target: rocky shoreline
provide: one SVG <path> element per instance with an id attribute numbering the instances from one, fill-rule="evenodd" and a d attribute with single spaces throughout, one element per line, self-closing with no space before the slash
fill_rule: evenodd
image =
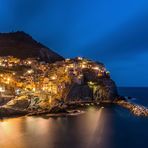
<path id="1" fill-rule="evenodd" d="M 134 115 L 141 116 L 148 116 L 148 109 L 145 107 L 131 103 L 127 101 L 126 97 L 119 97 L 118 90 L 116 84 L 111 78 L 110 73 L 102 62 L 98 61 L 94 61 L 82 57 L 70 58 L 65 59 L 61 56 L 54 52 L 50 50 L 46 47 L 38 43 L 34 40 L 28 35 L 23 32 L 17 32 L 13 33 L 8 33 L 0 34 L 2 43 L 7 42 L 14 43 L 10 46 L 3 47 L 3 43 L 1 45 L 5 51 L 4 53 L 0 52 L 0 97 L 0 118 L 7 117 L 28 115 L 31 116 L 39 116 L 44 114 L 48 114 L 65 115 L 78 113 L 82 110 L 86 108 L 91 106 L 99 108 L 104 104 L 108 104 L 110 105 L 115 104 L 123 107 L 130 110 Z M 21 41 L 18 45 L 18 40 Z M 16 47 L 18 46 L 18 48 L 13 48 L 13 46 Z M 26 53 L 25 56 L 21 53 Z"/>
<path id="2" fill-rule="evenodd" d="M 0 107 L 0 119 L 4 118 L 5 117 L 10 117 L 23 116 L 29 113 L 28 112 L 27 110 L 20 110 L 12 108 L 10 108 Z"/>
<path id="3" fill-rule="evenodd" d="M 141 116 L 148 117 L 148 108 L 144 107 L 144 106 L 132 103 L 128 101 L 122 100 L 118 100 L 114 101 L 114 103 L 131 111 L 134 115 L 139 116 Z"/>
<path id="4" fill-rule="evenodd" d="M 85 109 L 87 109 L 89 107 L 98 107 L 100 106 L 99 103 L 95 103 L 90 101 L 89 102 L 69 103 L 65 104 L 62 106 L 55 106 L 49 109 L 41 109 L 37 110 L 23 109 L 24 110 L 20 109 L 10 108 L 4 107 L 0 107 L 0 118 L 10 117 L 11 119 L 11 117 L 20 116 L 25 116 L 23 115 L 30 116 L 37 116 L 48 115 L 49 117 L 58 116 L 62 116 L 77 115 L 83 113 L 84 113 Z"/>
<path id="5" fill-rule="evenodd" d="M 113 104 L 118 105 L 127 109 L 132 112 L 135 116 L 139 116 L 148 117 L 148 108 L 147 108 L 143 106 L 132 103 L 128 101 L 123 98 L 119 97 L 121 98 L 117 98 L 116 100 L 112 102 L 104 101 L 100 103 L 95 102 L 91 101 L 87 102 L 79 102 L 67 103 L 62 106 L 56 106 L 49 109 L 39 110 L 33 110 L 25 109 L 23 110 L 11 108 L 0 107 L 0 118 L 8 117 L 21 116 L 25 116 L 23 115 L 30 116 L 37 116 L 48 115 L 48 117 L 55 117 L 62 116 L 77 115 L 83 113 L 85 109 L 86 109 L 89 107 L 94 107 L 99 108 L 103 105 L 105 104 L 109 104 L 111 105 Z"/>
<path id="6" fill-rule="evenodd" d="M 118 96 L 114 101 L 109 100 L 95 101 L 94 100 L 88 101 L 81 101 L 83 100 L 76 101 L 72 101 L 66 102 L 61 105 L 62 104 L 59 104 L 50 108 L 42 109 L 44 108 L 32 109 L 25 107 L 27 108 L 21 108 L 20 105 L 21 104 L 17 105 L 17 109 L 15 104 L 15 106 L 7 107 L 9 106 L 1 106 L 0 109 L 0 118 L 10 117 L 21 116 L 27 115 L 28 116 L 38 116 L 47 115 L 47 113 L 49 117 L 56 116 L 65 116 L 73 114 L 79 114 L 83 111 L 89 107 L 94 107 L 99 108 L 103 105 L 109 104 L 111 105 L 113 104 L 118 105 L 127 109 L 132 113 L 137 116 L 141 116 L 148 117 L 148 108 L 145 107 L 137 104 L 132 103 L 125 97 Z M 24 106 L 23 102 L 22 105 Z"/>

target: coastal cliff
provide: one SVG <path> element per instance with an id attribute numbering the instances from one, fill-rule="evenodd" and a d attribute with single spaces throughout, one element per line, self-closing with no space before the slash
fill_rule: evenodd
<path id="1" fill-rule="evenodd" d="M 75 100 L 79 99 L 86 100 L 90 100 L 100 102 L 113 102 L 114 100 L 118 95 L 117 88 L 115 83 L 112 79 L 108 78 L 99 78 L 95 81 L 93 82 L 92 83 L 90 78 L 89 81 L 91 82 L 87 82 L 88 84 L 85 83 L 80 85 L 76 84 L 71 84 L 73 85 L 68 95 L 68 98 L 71 100 Z"/>
<path id="2" fill-rule="evenodd" d="M 75 109 L 88 107 L 89 105 L 96 106 L 103 103 L 115 104 L 123 107 L 131 111 L 134 115 L 141 116 L 148 116 L 148 109 L 142 106 L 134 104 L 129 102 L 123 97 L 119 96 L 115 82 L 110 78 L 110 74 L 102 63 L 93 61 L 83 58 L 79 57 L 72 59 L 66 59 L 62 61 L 58 61 L 53 63 L 46 63 L 33 58 L 25 59 L 20 59 L 13 57 L 10 56 L 6 57 L 0 57 L 0 80 L 1 84 L 0 89 L 1 94 L 0 99 L 0 117 L 6 117 L 27 115 L 36 115 L 56 113 L 62 113 L 66 114 L 69 113 L 69 109 Z"/>
<path id="3" fill-rule="evenodd" d="M 131 103 L 120 98 L 117 89 L 115 82 L 111 79 L 110 74 L 103 63 L 90 60 L 85 58 L 79 57 L 68 59 L 64 59 L 64 58 L 40 43 L 39 43 L 26 33 L 18 31 L 19 32 L 5 33 L 0 33 L 0 117 L 7 117 L 17 115 L 24 115 L 28 114 L 31 115 L 47 113 L 57 113 L 62 112 L 66 113 L 70 108 L 74 108 L 85 107 L 91 105 L 97 105 L 103 103 L 117 104 L 130 110 L 136 115 L 142 116 L 140 115 L 148 116 L 148 109 Z"/>
<path id="4" fill-rule="evenodd" d="M 1 99 L 1 107 L 0 111 L 2 114 L 7 116 L 13 112 L 13 114 L 20 112 L 20 114 L 24 113 L 28 113 L 49 110 L 53 110 L 54 107 L 58 106 L 62 106 L 69 103 L 79 101 L 84 103 L 87 102 L 99 102 L 97 103 L 105 102 L 112 103 L 118 95 L 117 89 L 114 81 L 110 78 L 110 74 L 102 63 L 89 60 L 85 58 L 78 57 L 73 59 L 66 59 L 62 61 L 58 61 L 53 63 L 47 63 L 39 61 L 33 58 L 25 59 L 17 59 L 19 58 L 8 56 L 10 57 L 1 57 L 0 60 L 2 70 L 0 75 L 1 85 L 1 97 L 5 98 L 7 95 L 7 99 Z M 9 112 L 8 110 L 12 110 Z"/>

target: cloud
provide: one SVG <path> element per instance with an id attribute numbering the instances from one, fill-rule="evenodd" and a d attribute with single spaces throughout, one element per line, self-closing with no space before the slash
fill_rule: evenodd
<path id="1" fill-rule="evenodd" d="M 109 59 L 113 60 L 121 59 L 121 56 L 130 56 L 141 53 L 142 52 L 148 51 L 148 15 L 146 14 L 141 18 L 135 19 L 131 21 L 131 20 L 120 26 L 120 29 L 115 30 L 108 34 L 102 39 L 97 41 L 97 38 L 95 42 L 96 43 L 91 43 L 90 45 L 86 45 L 83 50 L 87 50 L 86 55 L 88 54 L 89 55 L 90 54 L 98 56 Z"/>

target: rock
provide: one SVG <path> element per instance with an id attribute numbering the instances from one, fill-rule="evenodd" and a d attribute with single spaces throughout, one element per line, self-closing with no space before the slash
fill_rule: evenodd
<path id="1" fill-rule="evenodd" d="M 89 69 L 84 69 L 83 71 L 84 79 L 85 84 L 86 83 L 90 81 L 93 81 L 94 82 L 98 80 L 98 77 L 95 72 Z"/>
<path id="2" fill-rule="evenodd" d="M 117 99 L 118 94 L 116 85 L 114 81 L 112 79 L 108 78 L 103 78 L 95 80 L 94 84 L 91 86 L 88 85 L 88 82 L 85 81 L 84 84 L 78 85 L 80 84 L 74 84 L 69 93 L 67 97 L 70 101 L 73 100 L 95 100 L 101 102 L 112 102 L 116 97 Z M 87 81 L 90 80 L 92 80 L 90 75 L 89 79 L 87 76 Z M 94 81 L 94 78 L 93 79 Z"/>
<path id="3" fill-rule="evenodd" d="M 8 103 L 12 98 L 13 97 L 1 97 L 0 100 L 0 106 L 2 106 Z"/>
<path id="4" fill-rule="evenodd" d="M 0 107 L 0 117 L 6 117 L 15 116 L 26 115 L 28 112 L 24 110 L 18 110 L 10 108 L 8 108 Z"/>
<path id="5" fill-rule="evenodd" d="M 93 97 L 93 93 L 92 89 L 90 89 L 88 85 L 82 85 L 74 84 L 72 88 L 67 97 L 69 101 L 70 99 L 70 101 L 73 100 L 78 100 L 83 99 L 81 100 L 92 99 Z"/>
<path id="6" fill-rule="evenodd" d="M 14 108 L 17 109 L 15 108 L 20 109 L 27 109 L 29 107 L 30 103 L 31 102 L 27 99 L 24 99 L 20 100 L 14 99 L 16 100 L 13 100 L 6 104 L 7 107 L 12 108 Z"/>
<path id="7" fill-rule="evenodd" d="M 94 99 L 100 102 L 110 101 L 110 102 L 114 101 L 114 100 L 118 95 L 117 88 L 115 83 L 112 79 L 108 78 L 102 78 L 104 79 L 99 79 L 95 87 L 94 94 Z"/>
<path id="8" fill-rule="evenodd" d="M 123 101 L 121 100 L 126 101 L 128 100 L 123 96 L 117 96 L 114 101 L 116 102 L 117 101 Z"/>
<path id="9" fill-rule="evenodd" d="M 143 106 L 132 103 L 127 101 L 121 100 L 116 100 L 114 103 L 119 105 L 125 108 L 130 110 L 134 115 L 139 116 L 147 116 L 148 118 L 148 108 L 147 108 Z"/>
<path id="10" fill-rule="evenodd" d="M 61 108 L 57 106 L 54 106 L 56 107 L 52 107 L 50 110 L 51 115 L 52 114 L 63 113 L 68 113 L 66 109 L 65 108 Z"/>
<path id="11" fill-rule="evenodd" d="M 68 95 L 67 98 L 69 98 L 69 100 L 81 100 L 79 99 L 86 100 L 95 100 L 101 102 L 109 101 L 112 102 L 118 95 L 117 89 L 115 84 L 112 80 L 108 78 L 103 78 L 105 79 L 98 80 L 98 82 L 91 87 L 87 86 L 89 85 L 84 84 L 80 85 L 76 84 L 71 88 L 71 90 Z"/>

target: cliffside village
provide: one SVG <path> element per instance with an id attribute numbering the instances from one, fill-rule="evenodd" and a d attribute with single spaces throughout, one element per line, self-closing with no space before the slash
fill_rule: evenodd
<path id="1" fill-rule="evenodd" d="M 48 102 L 50 106 L 50 104 L 55 103 L 55 100 L 63 100 L 67 99 L 68 92 L 70 91 L 69 85 L 74 83 L 80 85 L 86 82 L 85 78 L 84 73 L 86 74 L 91 72 L 94 77 L 100 78 L 105 77 L 109 77 L 109 73 L 105 68 L 103 64 L 98 62 L 94 62 L 81 57 L 79 57 L 72 59 L 66 59 L 63 61 L 58 61 L 52 64 L 43 62 L 44 61 L 39 61 L 38 59 L 30 58 L 22 60 L 11 56 L 7 56 L 9 57 L 0 57 L 0 98 L 8 97 L 14 98 L 18 100 L 25 99 L 30 99 L 32 105 L 38 102 L 43 106 Z M 86 83 L 88 83 L 91 85 L 95 82 L 91 81 Z M 12 105 L 10 104 L 15 102 L 12 101 L 11 100 L 8 105 Z"/>

